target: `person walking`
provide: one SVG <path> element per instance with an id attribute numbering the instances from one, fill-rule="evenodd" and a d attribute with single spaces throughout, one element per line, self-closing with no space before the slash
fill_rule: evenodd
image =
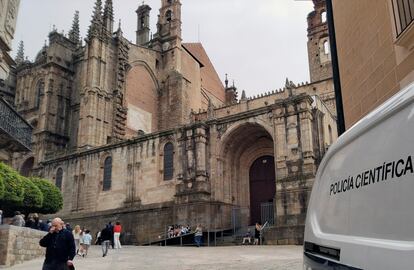
<path id="1" fill-rule="evenodd" d="M 46 254 L 45 259 L 42 270 L 62 270 L 73 269 L 73 259 L 76 255 L 76 251 L 74 239 L 72 234 L 70 231 L 63 229 L 63 222 L 60 218 L 56 218 L 52 220 L 52 225 L 50 229 L 48 234 L 41 239 L 39 245 L 46 248 Z"/>
<path id="2" fill-rule="evenodd" d="M 111 243 L 112 232 L 111 231 L 109 223 L 101 232 L 101 237 L 102 245 L 101 243 L 103 255 L 104 258 L 107 255 L 109 247 Z"/>
<path id="3" fill-rule="evenodd" d="M 109 228 L 111 232 L 111 241 L 110 239 L 111 243 L 112 249 L 114 249 L 114 226 L 111 221 L 110 223 L 109 221 L 108 226 L 109 224 Z"/>
<path id="4" fill-rule="evenodd" d="M 81 256 L 84 257 L 88 255 L 88 251 L 92 241 L 92 237 L 89 230 L 85 230 L 82 237 L 82 251 Z"/>
<path id="5" fill-rule="evenodd" d="M 202 228 L 201 224 L 198 224 L 195 230 L 195 242 L 198 248 L 199 247 L 200 247 L 202 243 L 202 239 L 203 235 Z"/>
<path id="6" fill-rule="evenodd" d="M 3 223 L 3 212 L 4 211 L 0 210 L 0 225 L 4 224 Z"/>
<path id="7" fill-rule="evenodd" d="M 257 222 L 255 225 L 254 243 L 254 245 L 259 245 L 261 244 L 260 241 L 261 228 L 262 230 L 261 224 Z"/>
<path id="8" fill-rule="evenodd" d="M 82 232 L 79 225 L 76 225 L 73 231 L 72 232 L 74 239 L 76 250 L 76 254 L 79 255 L 80 246 L 81 234 Z"/>
<path id="9" fill-rule="evenodd" d="M 26 226 L 25 225 L 25 221 L 23 217 L 19 211 L 16 211 L 11 224 L 15 226 L 22 227 Z"/>
<path id="10" fill-rule="evenodd" d="M 115 249 L 121 249 L 120 236 L 122 229 L 120 222 L 116 222 L 116 225 L 114 227 L 114 243 Z"/>

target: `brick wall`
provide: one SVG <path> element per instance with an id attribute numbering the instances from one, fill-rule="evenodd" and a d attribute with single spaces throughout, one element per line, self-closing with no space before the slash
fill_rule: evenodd
<path id="1" fill-rule="evenodd" d="M 4 266 L 8 267 L 17 264 L 43 256 L 45 252 L 45 249 L 40 247 L 39 242 L 42 237 L 46 234 L 45 232 L 19 227 L 7 225 L 2 225 L 0 228 L 0 267 Z"/>

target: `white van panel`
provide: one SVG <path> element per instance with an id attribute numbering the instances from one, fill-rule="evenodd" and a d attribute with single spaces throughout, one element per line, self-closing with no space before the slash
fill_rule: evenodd
<path id="1" fill-rule="evenodd" d="M 339 138 L 331 147 L 320 165 L 309 203 L 305 233 L 305 242 L 310 242 L 318 245 L 340 249 L 340 263 L 362 269 L 414 269 L 414 121 L 414 83 L 406 89 L 398 93 L 385 103 L 365 117 Z"/>

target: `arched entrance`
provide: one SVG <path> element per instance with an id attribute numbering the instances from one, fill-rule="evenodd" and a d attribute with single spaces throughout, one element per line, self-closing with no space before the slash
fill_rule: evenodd
<path id="1" fill-rule="evenodd" d="M 276 190 L 275 179 L 275 171 L 274 156 L 262 156 L 254 161 L 251 167 L 249 172 L 250 202 L 250 224 L 255 224 L 256 222 L 260 222 L 262 218 L 261 213 L 261 207 L 262 203 L 273 202 Z"/>
<path id="2" fill-rule="evenodd" d="M 31 157 L 26 160 L 25 161 L 21 167 L 20 172 L 21 175 L 27 177 L 31 176 L 32 171 L 34 164 L 34 157 Z"/>
<path id="3" fill-rule="evenodd" d="M 262 125 L 256 122 L 246 122 L 230 128 L 226 134 L 222 138 L 221 151 L 218 166 L 219 176 L 213 184 L 214 197 L 218 200 L 225 202 L 233 207 L 233 211 L 231 219 L 233 223 L 237 223 L 235 227 L 248 225 L 252 222 L 260 221 L 260 206 L 262 202 L 267 202 L 275 197 L 275 186 L 274 143 L 270 128 Z M 263 192 L 264 188 L 269 194 Z M 265 168 L 265 172 L 261 171 Z"/>

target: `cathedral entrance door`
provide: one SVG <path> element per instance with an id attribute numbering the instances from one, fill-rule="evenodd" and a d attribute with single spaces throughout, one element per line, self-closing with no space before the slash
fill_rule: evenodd
<path id="1" fill-rule="evenodd" d="M 274 198 L 276 189 L 275 180 L 275 173 L 274 156 L 262 156 L 255 161 L 250 168 L 249 174 L 250 184 L 250 223 L 254 224 L 261 221 L 261 203 L 272 202 Z"/>

